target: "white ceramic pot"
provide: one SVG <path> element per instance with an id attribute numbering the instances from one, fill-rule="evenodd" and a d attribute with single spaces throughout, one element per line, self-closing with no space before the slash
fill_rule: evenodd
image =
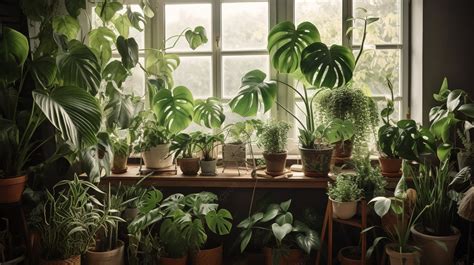
<path id="1" fill-rule="evenodd" d="M 345 202 L 339 202 L 329 198 L 332 202 L 332 206 L 333 214 L 334 217 L 340 219 L 349 219 L 353 217 L 356 214 L 357 210 L 357 201 Z"/>
<path id="2" fill-rule="evenodd" d="M 210 176 L 216 175 L 217 160 L 213 160 L 209 161 L 202 160 L 201 159 L 200 164 L 202 175 L 212 175 Z"/>
<path id="3" fill-rule="evenodd" d="M 167 168 L 173 165 L 173 156 L 169 153 L 170 147 L 170 143 L 164 144 L 158 145 L 143 153 L 143 159 L 146 167 L 152 169 L 158 169 Z"/>

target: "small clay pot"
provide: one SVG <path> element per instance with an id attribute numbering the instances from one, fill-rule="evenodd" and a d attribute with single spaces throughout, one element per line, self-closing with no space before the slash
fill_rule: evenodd
<path id="1" fill-rule="evenodd" d="M 385 251 L 389 257 L 391 265 L 416 265 L 420 264 L 420 253 L 417 251 L 415 251 L 407 253 L 401 253 L 395 250 L 396 248 L 396 244 L 390 243 L 392 244 L 387 244 L 385 247 Z"/>
<path id="2" fill-rule="evenodd" d="M 118 247 L 112 250 L 108 251 L 99 252 L 99 251 L 88 250 L 85 255 L 86 256 L 87 264 L 90 265 L 123 265 L 124 263 L 124 242 L 119 240 L 117 243 Z"/>
<path id="3" fill-rule="evenodd" d="M 116 155 L 114 154 L 113 162 L 113 166 L 111 170 L 113 174 L 122 174 L 127 172 L 127 164 L 128 156 L 118 155 Z"/>
<path id="4" fill-rule="evenodd" d="M 164 257 L 160 257 L 160 264 L 163 265 L 186 265 L 187 261 L 187 256 L 183 256 L 185 257 L 177 258 L 172 258 Z"/>
<path id="5" fill-rule="evenodd" d="M 8 178 L 6 178 L 0 179 L 0 204 L 16 203 L 20 201 L 22 196 L 27 179 L 26 175 L 21 176 Z"/>
<path id="6" fill-rule="evenodd" d="M 222 265 L 223 263 L 223 248 L 221 244 L 220 246 L 213 248 L 200 250 L 193 254 L 192 264 L 195 265 Z"/>
<path id="7" fill-rule="evenodd" d="M 193 176 L 197 175 L 200 167 L 200 162 L 199 164 L 200 159 L 198 158 L 183 158 L 179 159 L 179 165 L 183 175 L 189 176 Z"/>
<path id="8" fill-rule="evenodd" d="M 361 257 L 360 250 L 358 247 L 354 246 L 348 246 L 350 247 L 345 247 L 339 250 L 338 255 L 338 259 L 341 265 L 362 265 L 361 261 Z"/>
<path id="9" fill-rule="evenodd" d="M 386 177 L 400 177 L 402 173 L 401 174 L 402 159 L 398 159 L 385 157 L 379 157 L 379 159 L 381 167 L 382 175 Z"/>
<path id="10" fill-rule="evenodd" d="M 263 156 L 265 160 L 266 166 L 266 174 L 272 176 L 279 176 L 283 174 L 284 174 L 285 170 L 287 154 L 286 150 L 285 152 L 281 153 L 263 153 Z"/>

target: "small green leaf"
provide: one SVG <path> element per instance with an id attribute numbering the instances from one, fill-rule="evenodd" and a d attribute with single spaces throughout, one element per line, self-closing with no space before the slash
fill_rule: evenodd
<path id="1" fill-rule="evenodd" d="M 162 89 L 158 91 L 154 98 L 153 110 L 157 116 L 159 123 L 167 128 L 171 133 L 177 133 L 187 128 L 192 121 L 192 118 L 194 106 L 194 100 L 192 94 L 189 89 L 183 86 L 180 86 L 173 89 L 172 91 L 167 89 Z"/>
<path id="2" fill-rule="evenodd" d="M 291 204 L 291 199 L 288 200 L 284 202 L 280 203 L 280 206 L 283 212 L 287 212 L 288 211 Z"/>
<path id="3" fill-rule="evenodd" d="M 450 92 L 450 91 L 448 88 L 448 81 L 446 77 L 445 77 L 438 93 L 433 95 L 434 99 L 439 102 L 444 102 L 447 98 L 447 97 Z"/>
<path id="4" fill-rule="evenodd" d="M 208 40 L 205 28 L 201 26 L 199 26 L 194 29 L 194 31 L 188 29 L 185 33 L 185 37 L 191 49 L 194 50 L 198 47 L 208 42 Z"/>
<path id="5" fill-rule="evenodd" d="M 113 23 L 116 29 L 119 33 L 119 34 L 125 38 L 128 38 L 129 34 L 129 30 L 131 25 L 131 23 L 128 16 L 125 14 L 124 14 L 116 17 L 113 21 Z"/>
<path id="6" fill-rule="evenodd" d="M 134 28 L 141 32 L 142 30 L 143 32 L 143 25 L 145 24 L 145 20 L 144 16 L 141 13 L 137 12 L 133 12 L 128 6 L 127 11 L 127 13 L 126 13 L 131 24 Z"/>
<path id="7" fill-rule="evenodd" d="M 80 25 L 76 18 L 66 15 L 64 16 L 57 16 L 53 18 L 53 22 L 52 23 L 54 32 L 65 35 L 69 41 L 70 40 L 75 39 L 80 29 Z"/>
<path id="8" fill-rule="evenodd" d="M 375 213 L 381 217 L 382 217 L 386 214 L 387 214 L 390 209 L 391 201 L 389 198 L 383 197 L 377 197 L 373 199 L 369 202 L 375 202 L 374 207 Z"/>
<path id="9" fill-rule="evenodd" d="M 247 248 L 248 244 L 249 243 L 253 233 L 251 229 L 247 229 L 241 232 L 240 236 L 242 238 L 240 246 L 241 253 L 243 253 L 246 248 Z"/>
<path id="10" fill-rule="evenodd" d="M 469 104 L 464 104 L 459 107 L 459 111 L 461 112 L 465 115 L 471 118 L 474 118 L 474 103 L 467 103 Z"/>
<path id="11" fill-rule="evenodd" d="M 280 225 L 288 224 L 292 224 L 293 222 L 293 217 L 292 213 L 288 212 L 285 213 L 279 216 L 275 219 L 276 223 Z"/>
<path id="12" fill-rule="evenodd" d="M 116 12 L 120 10 L 124 7 L 121 3 L 117 2 L 110 2 L 106 1 L 104 2 L 98 2 L 96 7 L 95 9 L 95 13 L 105 22 L 107 22 L 111 20 L 116 13 Z"/>
<path id="13" fill-rule="evenodd" d="M 452 91 L 448 94 L 448 95 L 446 104 L 448 111 L 453 112 L 458 108 L 460 103 L 461 103 L 461 98 L 464 94 L 465 92 L 461 90 L 457 89 Z"/>
<path id="14" fill-rule="evenodd" d="M 138 62 L 138 45 L 135 40 L 134 38 L 130 38 L 126 39 L 122 36 L 117 37 L 117 41 L 116 45 L 119 52 L 122 58 L 122 62 L 124 66 L 128 69 L 135 67 Z"/>
<path id="15" fill-rule="evenodd" d="M 270 204 L 267 208 L 265 212 L 261 221 L 262 222 L 267 222 L 273 219 L 280 213 L 280 209 L 281 209 L 279 205 L 277 204 Z"/>
<path id="16" fill-rule="evenodd" d="M 452 147 L 452 145 L 450 144 L 445 143 L 439 146 L 438 145 L 437 151 L 437 155 L 439 160 L 441 161 L 445 161 L 449 159 L 451 153 Z"/>
<path id="17" fill-rule="evenodd" d="M 288 223 L 286 223 L 282 225 L 276 224 L 278 223 L 273 223 L 271 227 L 272 229 L 273 234 L 278 243 L 281 244 L 281 242 L 288 234 L 292 232 L 292 225 Z"/>

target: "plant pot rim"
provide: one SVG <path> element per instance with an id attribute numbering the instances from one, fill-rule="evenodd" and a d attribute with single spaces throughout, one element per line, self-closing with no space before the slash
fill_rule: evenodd
<path id="1" fill-rule="evenodd" d="M 92 249 L 88 249 L 87 252 L 96 254 L 97 253 L 104 253 L 113 252 L 119 250 L 119 249 L 124 247 L 125 244 L 124 243 L 122 240 L 117 240 L 117 242 L 118 246 L 115 248 L 110 250 L 104 251 L 96 251 Z"/>
<path id="2" fill-rule="evenodd" d="M 213 162 L 218 160 L 219 159 L 214 159 L 210 160 L 200 159 L 201 162 Z"/>
<path id="3" fill-rule="evenodd" d="M 41 261 L 52 262 L 58 262 L 72 260 L 80 259 L 81 257 L 81 255 L 75 255 L 67 258 L 55 259 L 46 259 L 42 257 L 40 259 Z"/>
<path id="4" fill-rule="evenodd" d="M 399 158 L 394 157 L 384 156 L 380 155 L 379 158 L 379 159 L 386 160 L 398 160 L 396 161 L 400 160 L 404 160 L 402 158 L 398 157 Z"/>
<path id="5" fill-rule="evenodd" d="M 289 151 L 285 150 L 281 152 L 269 152 L 265 151 L 261 153 L 264 155 L 283 155 L 289 153 L 287 152 Z"/>
<path id="6" fill-rule="evenodd" d="M 22 174 L 20 175 L 12 177 L 10 176 L 4 178 L 0 178 L 0 182 L 5 182 L 2 184 L 14 184 L 24 182 L 26 182 L 28 178 L 26 174 Z"/>
<path id="7" fill-rule="evenodd" d="M 178 159 L 181 160 L 202 160 L 198 157 L 185 157 L 187 158 L 182 157 Z"/>
<path id="8" fill-rule="evenodd" d="M 428 238 L 432 240 L 446 240 L 447 238 L 451 238 L 455 239 L 457 237 L 461 235 L 460 232 L 460 230 L 454 226 L 450 226 L 451 230 L 453 233 L 449 235 L 433 235 L 427 234 L 419 230 L 421 229 L 418 229 L 422 227 L 422 225 L 420 224 L 416 224 L 410 228 L 411 233 L 414 234 Z"/>
<path id="9" fill-rule="evenodd" d="M 352 201 L 340 201 L 333 199 L 329 196 L 328 197 L 332 202 L 341 203 L 348 203 L 359 202 L 362 198 L 357 199 Z"/>
<path id="10" fill-rule="evenodd" d="M 247 143 L 244 142 L 227 142 L 229 143 L 224 143 L 224 145 L 243 145 Z"/>
<path id="11" fill-rule="evenodd" d="M 175 258 L 174 257 L 160 256 L 160 259 L 166 259 L 181 260 L 186 259 L 188 258 L 188 254 L 186 253 L 185 252 L 184 256 Z"/>
<path id="12" fill-rule="evenodd" d="M 321 146 L 321 148 L 308 148 L 302 147 L 300 144 L 299 148 L 300 150 L 307 151 L 327 151 L 331 150 L 332 151 L 333 149 L 334 148 L 328 145 L 322 144 L 317 144 Z"/>
<path id="13" fill-rule="evenodd" d="M 407 245 L 408 248 L 412 248 L 414 250 L 410 252 L 401 252 L 403 253 L 398 252 L 395 248 L 397 248 L 397 244 L 392 242 L 385 245 L 385 249 L 390 251 L 393 252 L 404 255 L 419 255 L 419 251 L 415 249 L 415 246 L 413 245 Z"/>

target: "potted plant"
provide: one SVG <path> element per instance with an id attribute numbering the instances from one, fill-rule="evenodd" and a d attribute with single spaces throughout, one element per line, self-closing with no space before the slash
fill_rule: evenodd
<path id="1" fill-rule="evenodd" d="M 338 175 L 334 184 L 328 182 L 328 192 L 329 198 L 332 202 L 333 213 L 336 218 L 343 219 L 349 219 L 353 217 L 356 213 L 357 209 L 357 201 L 361 198 L 362 194 L 362 190 L 358 186 L 354 177 L 355 176 L 340 174 L 342 175 Z"/>
<path id="2" fill-rule="evenodd" d="M 354 132 L 353 125 L 350 121 L 344 121 L 337 118 L 324 125 L 319 125 L 318 130 L 324 140 L 330 144 L 334 145 L 333 156 L 334 161 L 336 165 L 343 165 L 347 160 L 351 158 L 353 145 L 352 144 L 354 136 Z"/>
<path id="3" fill-rule="evenodd" d="M 412 189 L 408 189 L 403 175 L 395 190 L 395 196 L 390 198 L 384 197 L 375 197 L 368 203 L 373 203 L 376 214 L 382 218 L 382 224 L 387 223 L 384 229 L 389 237 L 379 237 L 374 240 L 374 244 L 367 251 L 369 257 L 377 244 L 384 240 L 390 241 L 385 246 L 385 251 L 389 257 L 391 265 L 401 265 L 406 264 L 411 265 L 420 264 L 420 255 L 419 247 L 410 243 L 411 235 L 411 229 L 417 222 L 422 215 L 430 206 L 426 205 L 422 210 L 416 210 L 416 202 L 417 198 L 416 191 Z M 366 232 L 375 227 L 369 227 L 362 232 Z M 431 253 L 423 255 L 433 255 Z"/>
<path id="4" fill-rule="evenodd" d="M 72 149 L 76 150 L 85 145 L 91 144 L 100 127 L 101 115 L 99 106 L 95 98 L 82 88 L 78 87 L 71 83 L 67 86 L 63 86 L 56 83 L 56 65 L 55 60 L 46 56 L 31 58 L 29 51 L 28 39 L 21 33 L 10 28 L 4 26 L 0 40 L 0 68 L 4 70 L 0 74 L 0 105 L 4 106 L 0 109 L 0 147 L 2 151 L 0 155 L 0 203 L 14 203 L 20 201 L 24 189 L 28 174 L 37 168 L 52 162 L 62 157 Z M 41 126 L 45 124 L 46 118 L 59 131 L 61 140 L 56 145 L 56 150 L 39 164 L 30 159 L 46 144 L 54 142 L 54 135 L 42 138 L 35 134 Z M 27 103 L 32 101 L 23 99 L 23 93 L 27 93 L 26 86 L 33 82 L 26 81 L 30 75 L 36 87 L 27 88 L 33 91 L 33 101 L 31 105 Z M 78 63 L 75 67 L 83 67 L 87 60 Z M 62 60 L 71 59 L 70 54 L 65 54 Z M 69 144 L 69 148 L 62 144 L 66 140 Z"/>
<path id="5" fill-rule="evenodd" d="M 279 121 L 273 121 L 263 125 L 259 131 L 258 136 L 258 142 L 259 146 L 263 148 L 263 156 L 265 160 L 266 168 L 266 174 L 273 176 L 278 176 L 284 174 L 286 163 L 287 153 L 286 148 L 288 136 L 288 132 L 291 126 L 288 123 Z"/>
<path id="6" fill-rule="evenodd" d="M 314 114 L 314 99 L 321 91 L 343 86 L 352 79 L 354 69 L 362 52 L 355 58 L 350 48 L 338 45 L 333 45 L 329 48 L 321 42 L 319 32 L 311 22 L 304 22 L 296 27 L 292 22 L 287 21 L 278 24 L 271 29 L 268 38 L 268 49 L 270 53 L 272 65 L 279 73 L 288 74 L 305 87 L 302 92 L 294 86 L 278 80 L 266 81 L 266 74 L 259 70 L 252 70 L 243 77 L 240 91 L 229 103 L 232 110 L 244 117 L 255 116 L 260 108 L 266 111 L 270 110 L 275 102 L 282 109 L 295 119 L 299 128 L 299 138 L 301 158 L 305 175 L 312 177 L 326 177 L 330 169 L 330 164 L 332 153 L 332 147 L 318 143 Z M 303 103 L 304 117 L 299 117 L 277 101 L 277 95 L 278 87 L 288 87 Z M 376 18 L 367 17 L 363 19 L 365 27 L 376 21 Z M 308 89 L 316 89 L 314 95 L 308 94 Z"/>
<path id="7" fill-rule="evenodd" d="M 194 176 L 198 173 L 200 166 L 200 158 L 195 156 L 194 154 L 197 149 L 198 139 L 201 132 L 193 132 L 189 134 L 185 133 L 178 134 L 174 138 L 171 147 L 171 151 L 174 152 L 174 156 L 178 159 L 178 163 L 183 174 L 183 175 Z"/>
<path id="8" fill-rule="evenodd" d="M 54 189 L 61 188 L 65 189 L 54 195 L 47 190 L 47 201 L 42 205 L 38 206 L 44 209 L 40 213 L 40 221 L 34 225 L 38 228 L 41 250 L 41 259 L 40 264 L 48 265 L 49 264 L 81 264 L 80 259 L 80 255 L 85 253 L 94 242 L 96 233 L 104 228 L 109 224 L 121 220 L 121 218 L 113 214 L 115 209 L 102 209 L 98 200 L 90 193 L 102 194 L 104 193 L 91 183 L 87 181 L 79 180 L 77 176 L 72 180 L 64 180 L 55 185 Z"/>
<path id="9" fill-rule="evenodd" d="M 362 194 L 365 200 L 370 200 L 377 196 L 381 196 L 385 195 L 385 187 L 387 183 L 380 171 L 379 167 L 373 167 L 371 163 L 370 154 L 360 157 L 356 157 L 352 162 L 355 172 L 355 177 L 358 187 L 362 190 Z"/>
<path id="10" fill-rule="evenodd" d="M 238 228 L 242 229 L 239 237 L 240 243 L 240 249 L 242 253 L 247 247 L 255 232 L 262 230 L 269 234 L 263 238 L 269 239 L 266 243 L 267 246 L 264 248 L 265 262 L 266 265 L 293 265 L 302 264 L 304 260 L 303 252 L 309 255 L 311 250 L 319 248 L 319 239 L 317 233 L 305 224 L 297 220 L 294 220 L 293 214 L 289 210 L 292 201 L 290 200 L 277 204 L 270 204 L 267 208 L 265 212 L 256 212 L 238 224 Z"/>
<path id="11" fill-rule="evenodd" d="M 160 241 L 162 248 L 160 255 L 160 264 L 165 265 L 186 265 L 188 258 L 188 244 L 189 244 L 184 235 L 184 230 L 185 226 L 184 226 L 179 222 L 183 219 L 178 218 L 174 218 L 171 216 L 166 216 L 160 226 L 159 235 Z"/>
<path id="12" fill-rule="evenodd" d="M 146 167 L 152 169 L 159 169 L 166 168 L 170 167 L 173 163 L 173 158 L 170 152 L 170 145 L 171 147 L 170 139 L 172 134 L 165 128 L 158 125 L 154 119 L 150 119 L 145 121 L 142 128 L 138 138 L 134 146 L 135 152 L 141 152 L 143 157 L 144 162 Z"/>
<path id="13" fill-rule="evenodd" d="M 247 120 L 238 122 L 230 124 L 223 129 L 227 132 L 225 137 L 226 141 L 223 145 L 222 150 L 223 163 L 233 162 L 246 164 L 247 160 L 247 156 L 246 155 L 247 151 L 246 146 L 248 145 L 252 149 L 251 141 L 254 134 L 262 122 L 256 119 Z"/>
<path id="14" fill-rule="evenodd" d="M 115 136 L 111 138 L 112 147 L 113 151 L 113 158 L 112 173 L 117 174 L 121 174 L 127 172 L 127 162 L 130 152 L 130 145 L 128 141 L 128 139 Z"/>
<path id="15" fill-rule="evenodd" d="M 120 216 L 120 214 L 124 204 L 120 195 L 118 194 L 112 194 L 110 184 L 109 182 L 109 188 L 102 208 L 104 223 L 101 228 L 96 234 L 96 238 L 94 246 L 88 249 L 85 255 L 88 265 L 124 265 L 124 242 L 118 239 L 118 226 L 119 222 L 125 222 Z"/>
<path id="16" fill-rule="evenodd" d="M 202 157 L 200 161 L 201 175 L 210 176 L 216 176 L 217 159 L 214 155 L 217 147 L 224 142 L 224 135 L 221 133 L 209 134 L 211 133 L 199 133 L 196 144 L 198 149 L 202 151 Z"/>

